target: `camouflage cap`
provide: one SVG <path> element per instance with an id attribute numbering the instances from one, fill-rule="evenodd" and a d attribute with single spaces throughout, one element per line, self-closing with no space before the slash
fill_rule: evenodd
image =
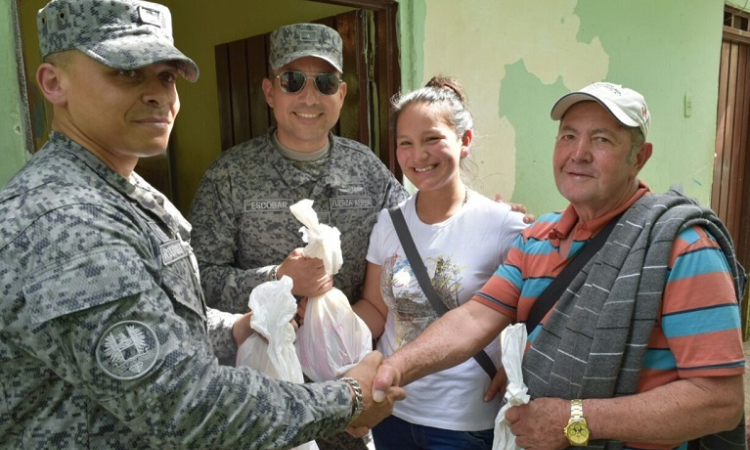
<path id="1" fill-rule="evenodd" d="M 338 32 L 331 28 L 321 24 L 304 23 L 283 26 L 272 32 L 270 36 L 270 53 L 269 62 L 272 69 L 277 70 L 297 59 L 308 56 L 318 57 L 330 63 L 338 72 L 343 72 L 342 40 Z"/>
<path id="2" fill-rule="evenodd" d="M 180 72 L 187 80 L 193 82 L 198 79 L 199 71 L 196 63 L 173 46 L 171 15 L 167 7 L 155 3 L 133 0 L 52 0 L 37 13 L 38 37 L 43 58 L 52 53 L 73 49 L 77 49 L 97 61 L 109 67 L 120 70 L 131 70 L 162 61 L 174 61 L 178 63 Z"/>

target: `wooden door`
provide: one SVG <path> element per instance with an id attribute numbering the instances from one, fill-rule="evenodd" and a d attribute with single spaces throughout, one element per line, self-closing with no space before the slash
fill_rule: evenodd
<path id="1" fill-rule="evenodd" d="M 397 49 L 395 39 L 395 11 L 391 9 L 380 11 L 361 9 L 315 21 L 336 29 L 343 38 L 343 78 L 347 85 L 347 93 L 338 122 L 332 130 L 334 134 L 358 141 L 370 147 L 400 180 L 401 176 L 395 157 L 395 148 L 388 131 L 389 98 L 400 90 Z M 263 79 L 268 73 L 269 33 L 219 45 L 215 48 L 222 150 L 226 149 L 254 137 L 265 134 L 274 121 L 272 111 L 265 101 L 261 86 Z M 393 21 L 391 26 L 384 26 L 385 21 Z"/>
<path id="2" fill-rule="evenodd" d="M 711 202 L 711 206 L 726 225 L 733 239 L 739 261 L 746 269 L 750 269 L 750 154 L 750 135 L 750 34 L 748 16 L 727 7 L 721 53 L 717 123 L 717 134 Z M 743 326 L 746 340 L 749 334 L 747 324 L 748 304 L 747 295 L 743 307 Z"/>

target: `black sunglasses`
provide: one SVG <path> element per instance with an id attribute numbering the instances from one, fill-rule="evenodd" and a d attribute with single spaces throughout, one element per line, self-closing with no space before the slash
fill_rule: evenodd
<path id="1" fill-rule="evenodd" d="M 304 88 L 308 78 L 313 78 L 316 89 L 323 95 L 333 95 L 338 91 L 341 80 L 335 73 L 321 73 L 308 77 L 304 72 L 298 71 L 286 71 L 276 76 L 280 82 L 281 90 L 286 93 L 298 93 Z"/>

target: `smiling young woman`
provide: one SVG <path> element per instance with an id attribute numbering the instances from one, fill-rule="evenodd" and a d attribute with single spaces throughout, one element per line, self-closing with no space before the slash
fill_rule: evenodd
<path id="1" fill-rule="evenodd" d="M 418 189 L 418 193 L 401 203 L 399 207 L 437 296 L 448 310 L 467 302 L 476 290 L 480 289 L 507 255 L 512 243 L 525 227 L 522 214 L 512 212 L 507 204 L 495 202 L 468 188 L 461 177 L 462 169 L 470 155 L 474 136 L 473 123 L 462 89 L 454 80 L 434 77 L 426 87 L 399 97 L 393 101 L 394 130 L 398 161 L 404 174 Z M 407 398 L 394 407 L 394 414 L 372 430 L 378 450 L 487 449 L 492 447 L 494 420 L 500 406 L 499 400 L 483 401 L 492 379 L 473 358 L 455 367 L 430 375 L 406 386 Z M 368 265 L 362 298 L 353 307 L 378 339 L 377 347 L 386 357 L 418 337 L 438 316 L 416 279 L 412 266 L 415 256 L 407 254 L 395 229 L 388 209 L 380 214 L 371 236 L 367 257 Z M 492 364 L 499 365 L 499 346 L 493 342 L 485 350 Z"/>

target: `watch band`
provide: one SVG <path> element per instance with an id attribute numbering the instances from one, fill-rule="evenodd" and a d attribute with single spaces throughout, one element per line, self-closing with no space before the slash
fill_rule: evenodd
<path id="1" fill-rule="evenodd" d="M 583 418 L 583 399 L 575 399 L 571 401 L 571 419 L 576 420 Z"/>
<path id="2" fill-rule="evenodd" d="M 268 281 L 278 281 L 278 279 L 277 274 L 279 265 L 274 265 L 270 270 L 268 273 L 267 278 Z"/>
<path id="3" fill-rule="evenodd" d="M 575 399 L 570 401 L 571 407 L 571 414 L 568 423 L 562 431 L 572 447 L 588 446 L 590 435 L 590 430 L 587 422 L 583 414 L 583 399 Z"/>
<path id="4" fill-rule="evenodd" d="M 347 383 L 354 393 L 352 407 L 352 415 L 348 423 L 349 426 L 357 419 L 362 412 L 364 407 L 364 403 L 362 391 L 361 387 L 357 380 L 351 377 L 343 377 L 339 380 Z"/>

